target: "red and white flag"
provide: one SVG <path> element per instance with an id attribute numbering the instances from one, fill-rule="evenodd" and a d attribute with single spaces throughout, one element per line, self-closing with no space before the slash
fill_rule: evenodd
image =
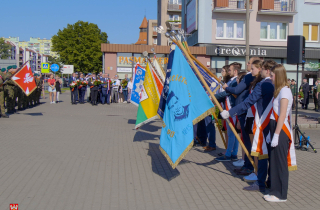
<path id="1" fill-rule="evenodd" d="M 36 88 L 36 85 L 32 71 L 29 62 L 26 63 L 12 76 L 11 80 L 13 80 L 24 92 L 28 97 Z"/>

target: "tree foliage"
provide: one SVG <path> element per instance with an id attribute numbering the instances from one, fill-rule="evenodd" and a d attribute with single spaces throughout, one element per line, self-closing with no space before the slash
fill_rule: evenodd
<path id="1" fill-rule="evenodd" d="M 102 67 L 102 60 L 101 43 L 108 43 L 108 38 L 107 33 L 101 31 L 96 24 L 80 21 L 79 21 L 72 25 L 68 24 L 67 27 L 62 30 L 59 30 L 57 34 L 52 37 L 52 51 L 57 52 L 60 57 L 61 63 L 68 65 L 74 65 L 75 71 L 80 71 L 85 73 L 92 72 L 97 72 L 101 71 Z"/>
<path id="2" fill-rule="evenodd" d="M 11 47 L 9 44 L 5 43 L 5 40 L 2 38 L 0 38 L 0 59 L 7 59 L 10 55 L 10 51 L 9 51 Z"/>

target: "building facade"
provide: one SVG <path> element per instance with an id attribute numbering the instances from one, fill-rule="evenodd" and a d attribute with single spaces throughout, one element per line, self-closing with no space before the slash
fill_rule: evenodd
<path id="1" fill-rule="evenodd" d="M 188 44 L 191 46 L 202 46 L 207 48 L 206 52 L 207 56 L 206 61 L 212 70 L 216 71 L 218 75 L 224 65 L 234 62 L 239 62 L 243 64 L 243 69 L 246 67 L 245 62 L 245 45 L 246 6 L 246 0 L 182 0 L 182 27 L 186 33 Z M 266 59 L 272 59 L 284 65 L 288 73 L 287 78 L 296 79 L 297 65 L 288 65 L 286 61 L 287 53 L 287 36 L 292 35 L 303 34 L 303 23 L 297 23 L 297 17 L 304 16 L 307 11 L 300 11 L 300 5 L 303 4 L 308 7 L 307 0 L 252 0 L 249 5 L 250 13 L 250 17 L 249 21 L 250 27 L 249 41 L 250 47 L 250 56 L 257 56 Z M 306 53 L 306 61 L 316 61 L 319 57 L 319 50 L 315 48 L 311 48 L 311 44 L 307 44 Z M 299 81 L 304 73 L 303 69 L 309 67 L 307 62 L 304 67 L 300 66 Z M 299 34 L 296 28 L 298 24 L 301 29 Z M 313 17 L 313 21 L 317 21 L 317 17 Z M 307 21 L 308 23 L 312 23 L 311 18 Z M 316 13 L 313 13 L 310 17 Z"/>
<path id="2" fill-rule="evenodd" d="M 157 35 L 158 37 L 157 28 L 157 20 L 148 20 L 147 37 L 147 44 L 150 45 L 157 45 Z"/>
<path id="3" fill-rule="evenodd" d="M 306 46 L 307 52 L 312 50 L 313 54 L 320 50 L 320 45 L 319 33 L 320 17 L 319 11 L 320 7 L 320 0 L 304 0 L 300 1 L 297 1 L 297 12 L 299 12 L 295 15 L 294 22 L 294 35 L 304 35 L 306 42 Z M 302 77 L 307 77 L 309 81 L 309 85 L 315 82 L 316 78 L 320 77 L 319 68 L 320 58 L 320 54 L 317 55 L 310 58 L 310 54 L 307 58 L 302 74 Z"/>
<path id="4" fill-rule="evenodd" d="M 158 0 L 157 3 L 157 18 L 158 26 L 162 26 L 166 32 L 170 30 L 177 30 L 181 28 L 181 23 L 182 17 L 181 19 L 182 0 Z M 169 46 L 172 42 L 165 37 L 164 33 L 162 34 L 158 34 L 157 40 L 157 44 L 160 45 L 165 46 Z"/>
<path id="5" fill-rule="evenodd" d="M 50 56 L 57 57 L 57 53 L 50 50 L 52 45 L 51 39 L 47 39 L 45 38 L 43 39 L 30 37 L 30 40 L 28 41 L 21 41 L 20 42 L 19 37 L 12 37 L 6 38 L 2 37 L 7 41 L 10 41 L 14 43 L 20 47 L 25 48 L 33 49 L 34 50 L 38 53 Z"/>

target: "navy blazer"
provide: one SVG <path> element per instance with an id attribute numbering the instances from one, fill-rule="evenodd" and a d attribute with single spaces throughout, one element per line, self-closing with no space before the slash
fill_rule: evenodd
<path id="1" fill-rule="evenodd" d="M 269 104 L 273 97 L 274 91 L 274 86 L 272 83 L 271 79 L 265 79 L 267 80 L 263 80 L 257 84 L 252 92 L 247 98 L 246 100 L 234 107 L 230 110 L 229 111 L 230 116 L 233 116 L 245 114 L 250 107 L 256 103 L 257 103 L 257 107 L 258 113 L 260 117 Z"/>
<path id="2" fill-rule="evenodd" d="M 244 101 L 248 96 L 250 92 L 249 88 L 252 82 L 253 82 L 255 78 L 256 77 L 251 75 L 253 74 L 249 73 L 248 74 L 244 76 L 244 77 L 239 84 L 235 87 L 228 87 L 224 90 L 228 93 L 232 93 L 231 94 L 237 95 L 237 97 L 235 103 L 237 105 Z"/>
<path id="3" fill-rule="evenodd" d="M 77 78 L 75 76 L 73 80 L 73 77 L 70 77 L 69 80 L 69 84 L 73 83 L 72 82 L 77 80 Z"/>
<path id="4" fill-rule="evenodd" d="M 216 99 L 221 103 L 222 101 L 224 104 L 226 97 L 229 97 L 230 103 L 233 108 L 236 104 L 236 102 L 235 104 L 236 99 L 232 94 L 228 93 L 225 91 L 217 94 L 215 94 Z M 236 78 L 227 86 L 232 87 L 236 87 L 237 85 L 237 83 Z"/>

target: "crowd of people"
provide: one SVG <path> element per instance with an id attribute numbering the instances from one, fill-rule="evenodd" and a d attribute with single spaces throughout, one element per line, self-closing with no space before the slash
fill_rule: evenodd
<path id="1" fill-rule="evenodd" d="M 293 104 L 293 96 L 290 85 L 288 81 L 285 67 L 272 60 L 267 60 L 263 61 L 257 57 L 253 57 L 247 64 L 247 72 L 241 71 L 242 64 L 236 62 L 222 67 L 222 80 L 226 84 L 214 95 L 225 110 L 219 114 L 222 124 L 222 128 L 225 132 L 226 146 L 226 151 L 214 160 L 219 161 L 233 161 L 235 167 L 234 172 L 238 175 L 244 176 L 243 180 L 253 184 L 243 188 L 243 190 L 265 192 L 266 188 L 270 188 L 270 193 L 264 196 L 265 200 L 271 202 L 285 202 L 287 199 L 289 170 L 297 170 L 295 159 L 292 138 L 292 126 L 290 120 Z M 197 124 L 194 128 L 195 143 L 202 145 L 205 152 L 216 150 L 215 133 L 215 126 L 212 117 L 208 116 Z M 256 172 L 252 163 L 242 149 L 242 159 L 238 160 L 238 151 L 239 143 L 226 120 L 228 119 L 232 123 L 241 137 L 244 146 L 254 160 L 254 164 L 258 167 Z M 258 139 L 258 145 L 253 141 Z M 207 138 L 210 143 L 207 145 Z"/>
<path id="2" fill-rule="evenodd" d="M 42 75 L 34 74 L 34 79 L 36 83 L 36 89 L 28 96 L 26 96 L 22 89 L 16 85 L 14 81 L 10 79 L 13 74 L 17 71 L 17 66 L 13 65 L 6 68 L 1 68 L 0 79 L 0 100 L 1 118 L 10 118 L 6 113 L 11 114 L 16 113 L 18 109 L 19 111 L 36 106 L 40 104 L 40 98 L 43 86 L 43 82 L 41 76 Z"/>
<path id="3" fill-rule="evenodd" d="M 119 103 L 120 101 L 120 96 L 123 96 L 123 103 L 130 103 L 131 93 L 133 86 L 132 78 L 129 79 L 126 73 L 125 78 L 120 81 L 117 74 L 112 80 L 109 75 L 101 72 L 98 74 L 93 73 L 89 73 L 86 75 L 80 72 L 76 73 L 73 73 L 69 80 L 69 85 L 71 92 L 71 104 L 76 105 L 78 101 L 80 105 L 85 103 L 85 101 L 90 102 L 93 106 L 97 106 L 100 102 L 103 106 L 104 104 Z"/>

